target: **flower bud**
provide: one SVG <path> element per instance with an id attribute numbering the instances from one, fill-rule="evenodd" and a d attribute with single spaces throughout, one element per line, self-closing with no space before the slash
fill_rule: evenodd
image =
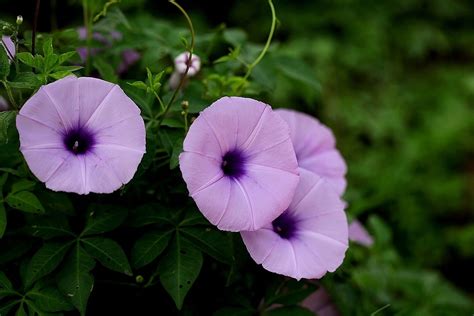
<path id="1" fill-rule="evenodd" d="M 16 24 L 19 25 L 21 25 L 23 23 L 23 19 L 22 15 L 18 15 L 16 20 Z"/>
<path id="2" fill-rule="evenodd" d="M 187 68 L 189 63 L 189 68 L 187 73 L 187 77 L 191 77 L 195 75 L 199 72 L 201 66 L 201 62 L 199 56 L 192 54 L 191 59 L 189 57 L 190 53 L 188 52 L 184 52 L 177 56 L 174 61 L 175 65 L 175 71 L 182 75 L 186 72 L 186 68 Z"/>

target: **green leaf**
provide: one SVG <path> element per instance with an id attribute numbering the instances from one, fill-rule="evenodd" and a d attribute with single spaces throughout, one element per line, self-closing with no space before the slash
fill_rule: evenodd
<path id="1" fill-rule="evenodd" d="M 263 313 L 264 316 L 314 316 L 314 313 L 307 309 L 299 306 L 285 306 L 283 307 L 282 307 L 270 310 Z"/>
<path id="2" fill-rule="evenodd" d="M 166 208 L 159 204 L 151 203 L 140 206 L 131 212 L 130 220 L 127 223 L 132 227 L 142 227 L 148 225 L 154 224 L 171 226 L 175 226 L 175 221 L 177 213 L 171 210 Z"/>
<path id="3" fill-rule="evenodd" d="M 140 268 L 150 263 L 154 260 L 161 254 L 168 244 L 172 236 L 173 230 L 169 230 L 165 231 L 151 231 L 144 234 L 141 238 L 137 240 L 132 249 L 131 258 L 132 264 L 136 269 Z"/>
<path id="4" fill-rule="evenodd" d="M 28 316 L 27 312 L 26 312 L 24 307 L 24 303 L 22 302 L 19 307 L 15 314 L 15 316 Z"/>
<path id="5" fill-rule="evenodd" d="M 132 83 L 127 83 L 130 85 L 142 90 L 147 90 L 147 86 L 144 82 L 140 81 L 136 81 Z"/>
<path id="6" fill-rule="evenodd" d="M 0 271 L 0 288 L 2 289 L 9 290 L 13 290 L 13 286 L 11 282 L 8 278 L 3 271 Z"/>
<path id="7" fill-rule="evenodd" d="M 10 193 L 11 194 L 22 191 L 29 191 L 35 187 L 36 183 L 36 182 L 30 180 L 24 179 L 20 179 L 12 184 L 12 187 Z"/>
<path id="8" fill-rule="evenodd" d="M 9 206 L 13 208 L 29 213 L 43 214 L 45 212 L 44 208 L 38 198 L 33 193 L 26 191 L 20 191 L 22 192 L 11 193 L 6 197 L 6 201 Z"/>
<path id="9" fill-rule="evenodd" d="M 312 71 L 310 66 L 309 66 L 301 60 L 295 58 L 285 57 L 275 58 L 275 64 L 277 68 L 281 73 L 289 78 L 297 81 L 317 91 L 319 91 L 321 88 L 320 84 L 316 77 L 315 71 Z"/>
<path id="10" fill-rule="evenodd" d="M 11 282 L 5 274 L 1 271 L 0 272 L 0 300 L 4 298 L 5 297 L 18 295 L 16 291 L 13 288 L 13 286 Z"/>
<path id="11" fill-rule="evenodd" d="M 45 39 L 43 43 L 43 54 L 45 57 L 53 54 L 53 50 L 52 39 L 50 36 L 49 38 Z"/>
<path id="12" fill-rule="evenodd" d="M 267 286 L 267 294 L 265 297 L 265 301 L 268 306 L 270 306 L 273 304 L 296 305 L 302 301 L 308 296 L 313 293 L 317 290 L 317 286 L 314 284 L 302 281 L 290 280 L 285 281 L 284 287 L 279 282 L 272 288 L 271 286 Z"/>
<path id="13" fill-rule="evenodd" d="M 62 70 L 64 71 L 60 71 L 54 72 L 48 75 L 54 79 L 58 80 L 68 76 L 72 74 L 72 72 L 67 70 Z"/>
<path id="14" fill-rule="evenodd" d="M 62 214 L 71 216 L 75 214 L 74 206 L 73 205 L 67 194 L 59 192 L 54 192 L 49 190 L 47 191 L 40 191 L 37 195 L 48 214 L 52 213 L 55 214 Z"/>
<path id="15" fill-rule="evenodd" d="M 72 303 L 79 311 L 81 315 L 85 315 L 88 300 L 94 284 L 94 279 L 90 272 L 95 267 L 95 262 L 93 258 L 87 254 L 87 253 L 78 243 L 66 261 L 63 268 L 58 276 L 58 287 L 64 295 L 70 299 Z"/>
<path id="16" fill-rule="evenodd" d="M 100 58 L 95 57 L 93 63 L 94 67 L 96 68 L 103 79 L 110 82 L 116 83 L 118 82 L 118 78 L 115 70 L 110 63 Z"/>
<path id="17" fill-rule="evenodd" d="M 109 269 L 131 276 L 133 275 L 127 258 L 122 248 L 118 243 L 111 239 L 100 237 L 95 238 L 91 238 L 81 239 L 87 252 L 98 260 L 101 264 Z"/>
<path id="18" fill-rule="evenodd" d="M 4 46 L 0 44 L 0 79 L 6 79 L 6 78 L 10 73 L 10 60 L 7 52 Z"/>
<path id="19" fill-rule="evenodd" d="M 78 54 L 77 53 L 76 51 L 70 51 L 59 55 L 59 59 L 58 62 L 60 65 L 67 61 Z"/>
<path id="20" fill-rule="evenodd" d="M 237 47 L 244 44 L 245 43 L 247 39 L 247 35 L 243 30 L 234 28 L 232 29 L 227 29 L 223 31 L 223 37 L 225 41 L 231 44 L 236 47 Z"/>
<path id="21" fill-rule="evenodd" d="M 34 254 L 29 263 L 26 271 L 25 286 L 26 288 L 30 287 L 33 283 L 54 270 L 62 261 L 64 256 L 69 248 L 71 244 L 70 242 L 47 242 Z"/>
<path id="22" fill-rule="evenodd" d="M 14 81 L 8 83 L 12 88 L 19 89 L 33 89 L 31 90 L 37 89 L 40 85 L 41 87 L 41 82 L 38 78 L 37 75 L 31 72 L 20 72 L 22 73 L 18 73 Z"/>
<path id="23" fill-rule="evenodd" d="M 44 217 L 35 219 L 34 223 L 30 226 L 31 230 L 33 236 L 38 237 L 45 239 L 49 239 L 57 237 L 64 237 L 68 236 L 71 237 L 75 237 L 75 235 L 72 231 L 66 218 L 62 216 L 54 216 Z"/>
<path id="24" fill-rule="evenodd" d="M 160 274 L 160 279 L 161 283 L 165 289 L 173 299 L 178 309 L 181 309 L 186 295 L 199 275 L 203 261 L 202 253 L 191 244 L 180 236 L 179 230 L 176 235 L 167 252 L 160 261 L 158 270 Z"/>
<path id="25" fill-rule="evenodd" d="M 35 59 L 35 58 L 31 53 L 27 52 L 19 52 L 21 53 L 17 53 L 16 56 L 20 61 L 26 65 L 31 67 L 38 68 L 38 63 Z"/>
<path id="26" fill-rule="evenodd" d="M 9 311 L 20 302 L 17 300 L 14 301 L 2 302 L 0 306 L 0 315 L 9 315 Z"/>
<path id="27" fill-rule="evenodd" d="M 172 152 L 170 159 L 170 169 L 175 169 L 179 164 L 179 156 L 183 150 L 183 144 L 184 138 L 178 138 L 175 143 L 173 147 Z"/>
<path id="28" fill-rule="evenodd" d="M 185 227 L 180 230 L 185 238 L 195 245 L 199 249 L 219 261 L 231 265 L 234 260 L 232 250 L 232 242 L 229 234 L 210 227 L 202 227 Z"/>
<path id="29" fill-rule="evenodd" d="M 105 232 L 111 231 L 120 226 L 127 216 L 127 210 L 119 206 L 113 205 L 102 205 L 96 204 L 90 206 L 88 210 L 89 214 L 86 225 L 81 235 L 84 236 L 96 234 L 101 234 Z"/>
<path id="30" fill-rule="evenodd" d="M 0 264 L 4 264 L 15 260 L 19 258 L 30 250 L 32 246 L 32 239 L 22 239 L 6 238 L 1 240 L 0 255 Z"/>
<path id="31" fill-rule="evenodd" d="M 3 202 L 0 202 L 0 239 L 2 238 L 5 232 L 7 224 L 7 217 L 5 208 Z"/>
<path id="32" fill-rule="evenodd" d="M 0 145 L 9 143 L 8 142 L 8 129 L 13 122 L 14 122 L 16 115 L 17 114 L 13 111 L 2 111 L 4 112 L 0 112 Z"/>
<path id="33" fill-rule="evenodd" d="M 49 74 L 58 64 L 59 57 L 55 54 L 51 54 L 53 55 L 46 55 L 44 59 L 43 70 L 45 74 Z"/>
<path id="34" fill-rule="evenodd" d="M 48 286 L 43 288 L 35 288 L 29 291 L 26 296 L 35 302 L 35 306 L 42 311 L 47 312 L 53 312 L 68 311 L 74 308 L 68 301 L 64 295 L 56 288 L 51 286 Z"/>

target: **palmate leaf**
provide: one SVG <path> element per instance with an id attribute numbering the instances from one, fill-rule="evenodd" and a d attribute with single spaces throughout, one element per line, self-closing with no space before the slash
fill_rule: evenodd
<path id="1" fill-rule="evenodd" d="M 130 276 L 132 275 L 131 268 L 129 264 L 128 260 L 122 248 L 118 243 L 113 240 L 108 238 L 98 237 L 92 238 L 86 238 L 81 240 L 86 250 L 90 255 L 94 257 L 104 266 L 114 271 L 120 272 Z"/>
<path id="2" fill-rule="evenodd" d="M 194 227 L 190 226 L 188 227 L 184 227 L 180 230 L 184 238 L 188 240 L 202 251 L 219 261 L 230 265 L 234 260 L 232 250 L 232 243 L 229 234 L 208 226 L 200 226 Z"/>
<path id="3" fill-rule="evenodd" d="M 81 315 L 85 315 L 86 308 L 89 297 L 92 290 L 93 289 L 94 279 L 90 272 L 95 267 L 95 261 L 78 243 L 76 245 L 68 258 L 58 276 L 58 287 L 65 296 L 69 298 L 72 303 L 79 311 Z"/>
<path id="4" fill-rule="evenodd" d="M 51 312 L 68 311 L 74 309 L 74 306 L 71 305 L 63 294 L 55 287 L 49 286 L 45 287 L 39 288 L 34 288 L 26 294 L 26 297 L 34 301 L 34 305 L 40 310 L 44 312 Z"/>
<path id="5" fill-rule="evenodd" d="M 75 214 L 74 206 L 68 196 L 64 193 L 48 191 L 40 191 L 37 195 L 48 214 L 62 214 L 71 216 Z"/>
<path id="6" fill-rule="evenodd" d="M 25 281 L 25 287 L 28 288 L 37 280 L 53 271 L 62 261 L 67 251 L 71 246 L 71 242 L 48 242 L 43 245 L 33 256 L 27 267 Z"/>
<path id="7" fill-rule="evenodd" d="M 166 230 L 162 231 L 156 230 L 145 233 L 142 237 L 137 240 L 132 249 L 131 257 L 133 268 L 140 268 L 150 263 L 154 260 L 161 254 L 168 244 L 172 236 L 174 229 L 170 230 Z"/>
<path id="8" fill-rule="evenodd" d="M 13 301 L 9 301 L 0 303 L 0 315 L 8 315 L 9 311 L 20 302 L 17 300 Z"/>
<path id="9" fill-rule="evenodd" d="M 4 112 L 0 112 L 0 145 L 7 144 L 8 142 L 8 129 L 14 122 L 16 116 L 14 111 L 2 111 Z"/>
<path id="10" fill-rule="evenodd" d="M 8 278 L 4 273 L 5 272 L 0 271 L 0 288 L 3 289 L 8 290 L 12 290 L 12 284 L 10 280 Z"/>
<path id="11" fill-rule="evenodd" d="M 0 300 L 4 298 L 4 297 L 13 296 L 17 295 L 16 291 L 14 290 L 11 282 L 5 274 L 1 271 L 0 272 Z"/>
<path id="12" fill-rule="evenodd" d="M 178 230 L 168 250 L 159 263 L 158 271 L 160 274 L 160 279 L 161 283 L 165 289 L 173 299 L 178 309 L 181 309 L 183 304 L 184 299 L 200 272 L 203 262 L 202 253 L 198 250 L 190 243 L 182 237 Z"/>
<path id="13" fill-rule="evenodd" d="M 175 226 L 176 222 L 176 218 L 177 212 L 164 207 L 159 204 L 151 203 L 140 206 L 134 210 L 131 214 L 130 219 L 127 224 L 133 227 L 140 227 L 155 224 L 169 226 Z"/>
<path id="14" fill-rule="evenodd" d="M 20 191 L 22 192 L 10 193 L 5 199 L 8 205 L 11 207 L 27 213 L 44 214 L 45 211 L 43 206 L 35 194 L 27 191 Z"/>
<path id="15" fill-rule="evenodd" d="M 66 218 L 61 216 L 51 216 L 49 217 L 43 217 L 35 219 L 33 223 L 28 230 L 30 230 L 32 235 L 36 237 L 40 237 L 44 239 L 49 239 L 57 237 L 67 236 L 71 237 L 75 237 L 75 235 L 72 231 Z"/>
<path id="16" fill-rule="evenodd" d="M 125 219 L 127 216 L 127 210 L 119 206 L 115 205 L 93 205 L 88 209 L 89 213 L 89 216 L 85 227 L 81 235 L 81 236 L 85 236 L 104 233 L 105 232 L 111 231 L 118 227 Z"/>

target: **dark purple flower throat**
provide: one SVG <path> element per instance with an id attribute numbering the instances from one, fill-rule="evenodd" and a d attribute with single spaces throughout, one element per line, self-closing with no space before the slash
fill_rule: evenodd
<path id="1" fill-rule="evenodd" d="M 295 236 L 297 229 L 296 221 L 294 217 L 291 216 L 288 212 L 289 211 L 286 211 L 282 214 L 272 222 L 273 229 L 281 238 L 286 239 L 290 239 Z"/>
<path id="2" fill-rule="evenodd" d="M 246 160 L 243 154 L 239 151 L 234 149 L 234 150 L 229 151 L 223 156 L 222 161 L 221 168 L 225 175 L 230 177 L 237 178 L 241 177 L 245 173 L 244 166 Z"/>
<path id="3" fill-rule="evenodd" d="M 66 149 L 76 155 L 80 155 L 85 154 L 90 151 L 95 143 L 95 138 L 93 134 L 87 129 L 82 127 L 77 127 L 79 128 L 74 128 L 66 132 L 63 137 L 63 141 Z"/>

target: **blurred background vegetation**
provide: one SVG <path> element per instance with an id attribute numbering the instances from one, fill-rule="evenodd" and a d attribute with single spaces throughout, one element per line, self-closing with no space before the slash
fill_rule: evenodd
<path id="1" fill-rule="evenodd" d="M 363 314 L 388 305 L 380 314 L 427 315 L 460 315 L 473 313 L 474 286 L 472 270 L 474 266 L 474 2 L 467 0 L 349 0 L 303 1 L 275 0 L 279 25 L 270 52 L 255 69 L 252 76 L 257 97 L 276 107 L 292 107 L 311 114 L 333 129 L 337 137 L 339 147 L 349 166 L 347 195 L 349 217 L 361 220 L 376 239 L 376 245 L 369 251 L 356 246 L 351 247 L 343 268 L 323 281 L 341 312 L 346 315 Z M 197 33 L 197 54 L 203 57 L 205 67 L 228 52 L 227 47 L 241 48 L 243 56 L 255 54 L 265 41 L 271 19 L 266 1 L 198 1 L 182 0 L 181 4 L 191 14 Z M 164 1 L 123 0 L 120 6 L 134 28 L 159 32 L 165 30 L 165 21 L 184 29 L 185 24 L 178 12 Z M 81 25 L 82 13 L 78 3 L 59 1 L 43 1 L 38 28 L 42 32 Z M 179 53 L 145 38 L 134 38 L 123 44 L 132 46 L 143 52 L 143 60 L 126 76 L 134 77 L 133 71 L 142 72 L 146 65 L 159 71 L 166 62 L 160 57 L 161 49 L 172 55 Z M 32 20 L 33 1 L 2 1 L 2 19 L 12 19 L 19 13 L 25 17 L 25 29 Z M 209 36 L 222 34 L 228 45 L 208 50 Z M 170 31 L 167 37 L 179 42 L 178 31 Z"/>

